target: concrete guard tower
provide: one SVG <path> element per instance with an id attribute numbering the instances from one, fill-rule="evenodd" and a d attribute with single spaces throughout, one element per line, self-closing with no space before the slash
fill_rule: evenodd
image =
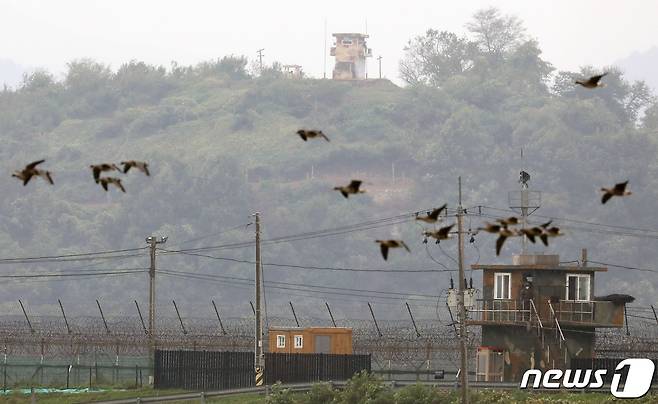
<path id="1" fill-rule="evenodd" d="M 367 34 L 353 33 L 333 33 L 332 35 L 335 39 L 335 43 L 330 52 L 330 55 L 335 57 L 335 65 L 332 76 L 333 80 L 365 80 L 367 77 L 367 58 L 372 56 L 372 49 L 368 48 L 366 40 L 369 36 Z"/>
<path id="2" fill-rule="evenodd" d="M 595 335 L 598 328 L 620 328 L 624 326 L 625 304 L 634 300 L 631 296 L 616 294 L 601 296 L 595 296 L 595 275 L 607 271 L 606 267 L 588 265 L 587 249 L 582 249 L 582 257 L 576 264 L 561 263 L 559 255 L 529 254 L 526 250 L 527 242 L 524 237 L 522 254 L 512 256 L 512 264 L 474 264 L 470 268 L 482 271 L 482 299 L 478 299 L 470 310 L 467 322 L 470 326 L 481 326 L 481 343 L 476 356 L 476 381 L 519 381 L 526 369 L 565 369 L 569 367 L 572 359 L 594 358 Z M 520 214 L 523 226 L 527 226 L 527 217 L 540 207 L 541 193 L 527 189 L 530 176 L 526 171 L 520 171 L 520 190 L 509 193 L 510 207 Z"/>

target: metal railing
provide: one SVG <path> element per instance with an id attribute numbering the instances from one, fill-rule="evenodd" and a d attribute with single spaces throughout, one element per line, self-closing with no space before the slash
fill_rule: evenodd
<path id="1" fill-rule="evenodd" d="M 557 317 L 562 321 L 590 323 L 594 322 L 594 307 L 597 302 L 589 301 L 567 301 L 561 300 L 558 305 Z"/>
<path id="2" fill-rule="evenodd" d="M 550 300 L 546 300 L 549 308 L 555 328 L 556 340 L 557 338 L 559 348 L 564 354 L 564 364 L 568 364 L 568 348 L 566 345 L 566 340 L 562 331 L 559 320 L 553 307 Z"/>
<path id="3" fill-rule="evenodd" d="M 488 300 L 478 299 L 474 308 L 468 311 L 472 321 L 503 322 L 527 322 L 531 320 L 531 311 L 530 306 L 527 302 L 514 300 Z"/>
<path id="4" fill-rule="evenodd" d="M 469 311 L 471 321 L 513 323 L 520 322 L 527 323 L 528 321 L 541 323 L 543 318 L 544 322 L 548 321 L 553 324 L 553 318 L 557 318 L 560 322 L 587 323 L 591 324 L 595 322 L 595 304 L 608 303 L 591 301 L 584 302 L 574 301 L 561 301 L 555 306 L 536 303 L 531 299 L 526 300 L 478 299 L 474 308 Z"/>

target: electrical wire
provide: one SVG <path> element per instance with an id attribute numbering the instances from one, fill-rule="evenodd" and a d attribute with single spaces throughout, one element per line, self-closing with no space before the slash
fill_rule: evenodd
<path id="1" fill-rule="evenodd" d="M 292 287 L 270 285 L 268 288 L 286 291 L 284 292 L 271 291 L 271 293 L 276 293 L 288 295 L 294 295 L 318 299 L 326 299 L 326 297 L 319 297 L 318 294 L 325 295 L 333 295 L 351 297 L 351 300 L 366 302 L 369 300 L 357 299 L 353 299 L 361 297 L 372 299 L 394 300 L 398 301 L 411 300 L 421 302 L 426 302 L 431 301 L 423 298 L 383 296 L 373 295 L 365 295 L 362 293 L 353 293 L 315 290 L 310 288 Z M 200 276 L 196 276 L 191 274 L 183 275 L 166 271 L 157 271 L 164 276 L 171 276 L 189 280 L 202 280 L 210 282 L 214 282 L 231 285 L 232 287 L 252 290 L 253 286 L 253 280 L 251 284 L 233 281 L 225 281 L 217 279 Z M 305 292 L 314 293 L 311 295 L 299 294 L 298 292 Z"/>
<path id="2" fill-rule="evenodd" d="M 332 290 L 356 292 L 374 293 L 390 295 L 423 297 L 433 299 L 440 296 L 425 294 L 421 294 L 409 292 L 389 291 L 384 291 L 365 289 L 361 289 L 341 287 L 335 287 L 322 285 L 301 283 L 297 283 L 277 281 L 267 281 L 266 284 L 274 284 L 290 286 L 297 286 Z M 242 281 L 247 283 L 253 285 L 254 279 L 250 278 L 235 277 L 231 276 L 203 273 L 173 270 L 169 269 L 162 270 L 158 270 L 158 273 L 165 271 L 178 274 L 187 275 L 204 276 L 215 279 L 226 279 L 236 281 Z"/>
<path id="3" fill-rule="evenodd" d="M 339 235 L 363 231 L 405 223 L 411 221 L 415 221 L 416 215 L 422 212 L 432 209 L 422 209 L 388 217 L 380 218 L 362 222 L 331 228 L 282 236 L 261 240 L 261 245 L 276 244 L 286 242 L 291 242 Z M 256 244 L 254 240 L 220 245 L 178 250 L 180 252 L 194 252 L 221 249 L 229 249 L 250 247 Z"/>
<path id="4" fill-rule="evenodd" d="M 68 254 L 47 256 L 31 257 L 9 258 L 0 258 L 0 264 L 5 263 L 24 263 L 63 259 L 77 257 L 86 257 L 100 255 L 104 255 L 144 250 L 149 247 L 143 247 L 139 248 L 125 249 L 83 253 Z M 117 257 L 123 257 L 122 255 Z"/>
<path id="5" fill-rule="evenodd" d="M 249 226 L 253 224 L 253 222 L 244 223 L 218 232 L 208 234 L 190 239 L 180 242 L 174 246 L 180 246 L 212 237 L 218 236 L 241 228 L 245 228 L 245 229 Z"/>
<path id="6" fill-rule="evenodd" d="M 320 270 L 356 272 L 389 273 L 422 273 L 443 272 L 438 269 L 408 269 L 404 270 L 398 269 L 361 268 L 341 267 L 324 267 L 304 265 L 273 263 L 268 263 L 263 265 L 274 267 L 299 269 Z M 159 248 L 159 250 L 174 254 L 180 254 L 200 257 L 212 259 L 239 263 L 256 264 L 256 261 L 238 259 L 227 257 L 222 257 L 179 251 L 172 251 Z"/>
<path id="7" fill-rule="evenodd" d="M 637 227 L 607 224 L 589 221 L 582 220 L 571 218 L 563 218 L 554 216 L 550 216 L 537 214 L 533 214 L 532 216 L 559 222 L 568 222 L 593 226 L 613 228 L 623 230 L 628 230 L 632 231 L 652 233 L 656 233 L 656 237 L 658 237 L 658 230 L 654 229 L 643 228 Z M 482 205 L 481 208 L 512 213 L 518 213 L 514 211 L 515 210 L 502 208 L 486 206 Z M 475 216 L 479 216 L 479 214 L 474 214 Z"/>
<path id="8" fill-rule="evenodd" d="M 611 267 L 626 269 L 631 270 L 635 270 L 645 272 L 651 272 L 658 273 L 658 269 L 648 268 L 633 267 L 631 266 L 614 264 L 610 263 L 601 262 L 588 259 L 588 262 L 596 264 L 603 265 Z"/>

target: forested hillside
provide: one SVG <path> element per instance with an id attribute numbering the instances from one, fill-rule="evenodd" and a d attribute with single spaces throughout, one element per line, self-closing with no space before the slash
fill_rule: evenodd
<path id="1" fill-rule="evenodd" d="M 526 37 L 520 22 L 490 10 L 475 15 L 467 35 L 431 30 L 410 41 L 400 68 L 405 88 L 380 79 L 353 83 L 308 78 L 297 80 L 284 78 L 276 64 L 259 74 L 248 72 L 246 58 L 227 56 L 195 66 L 158 67 L 131 61 L 114 70 L 91 60 L 72 61 L 62 81 L 41 70 L 25 78 L 19 89 L 0 91 L 0 254 L 1 258 L 49 256 L 145 247 L 144 238 L 151 234 L 170 237 L 163 248 L 170 250 L 225 246 L 192 253 L 253 262 L 254 246 L 230 244 L 253 240 L 252 212 L 261 211 L 265 239 L 340 227 L 443 205 L 456 206 L 458 176 L 462 176 L 468 228 L 476 229 L 490 215 L 512 214 L 478 206 L 508 209 L 508 191 L 519 190 L 518 175 L 521 168 L 532 174 L 531 189 L 544 192 L 540 215 L 572 219 L 554 221 L 567 235 L 553 240 L 549 248 L 533 245 L 531 251 L 560 254 L 563 261 L 578 260 L 581 248 L 588 248 L 590 260 L 658 270 L 656 244 L 658 230 L 655 211 L 658 194 L 658 106 L 644 83 L 626 81 L 622 73 L 613 69 L 604 79 L 607 86 L 593 91 L 574 87 L 573 80 L 605 68 L 584 67 L 580 72 L 558 72 L 542 57 L 538 44 Z M 360 306 L 369 293 L 319 294 L 297 284 L 436 295 L 448 286 L 449 273 L 408 273 L 340 271 L 307 267 L 366 269 L 432 269 L 455 268 L 456 240 L 423 245 L 420 227 L 410 217 L 375 224 L 365 230 L 263 245 L 266 281 L 286 282 L 267 290 L 271 312 L 283 312 L 291 299 L 307 314 L 321 310 L 326 299 L 342 315 L 367 316 Z M 158 257 L 159 274 L 157 288 L 163 315 L 174 315 L 169 303 L 175 298 L 188 316 L 210 316 L 209 301 L 213 298 L 227 315 L 247 316 L 254 289 L 238 279 L 195 277 L 173 271 L 252 278 L 253 264 L 163 252 Z M 58 297 L 78 314 L 94 314 L 97 297 L 113 313 L 133 313 L 132 299 L 147 304 L 147 273 L 55 278 L 5 278 L 1 287 L 3 314 L 20 314 L 16 300 L 22 298 L 35 313 L 56 314 Z M 5 275 L 107 272 L 148 267 L 148 251 L 118 253 L 120 258 L 77 257 L 57 262 L 0 262 Z M 658 274 L 613 267 L 597 279 L 597 293 L 630 293 L 644 303 L 655 302 Z M 123 177 L 127 192 L 105 191 L 94 182 L 88 165 L 129 159 L 148 160 L 152 177 L 134 171 Z M 520 249 L 520 240 L 508 241 L 500 257 L 495 257 L 494 236 L 480 232 L 466 250 L 469 263 L 509 262 Z M 37 178 L 25 187 L 10 174 L 29 162 L 43 157 L 54 176 L 54 187 Z M 599 188 L 628 179 L 634 195 L 601 206 Z M 404 238 L 412 249 L 410 254 L 396 249 L 385 263 L 374 240 L 394 236 Z M 345 199 L 331 188 L 360 177 L 368 193 Z M 302 141 L 294 132 L 301 127 L 321 128 L 332 141 Z M 267 263 L 299 265 L 302 269 L 271 266 Z M 414 304 L 434 308 L 431 300 Z M 603 223 L 620 227 L 600 227 L 591 223 Z"/>

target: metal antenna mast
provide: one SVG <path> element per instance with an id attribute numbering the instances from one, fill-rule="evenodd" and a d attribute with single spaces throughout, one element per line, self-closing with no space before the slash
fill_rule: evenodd
<path id="1" fill-rule="evenodd" d="M 511 191 L 508 196 L 510 208 L 520 214 L 522 228 L 526 228 L 527 226 L 528 217 L 540 207 L 541 203 L 541 192 L 529 190 L 529 182 L 531 178 L 530 174 L 526 171 L 524 161 L 523 149 L 521 149 L 522 168 L 524 167 L 520 172 L 519 177 L 520 191 Z M 524 234 L 521 238 L 522 240 L 522 254 L 527 255 L 527 238 Z"/>

